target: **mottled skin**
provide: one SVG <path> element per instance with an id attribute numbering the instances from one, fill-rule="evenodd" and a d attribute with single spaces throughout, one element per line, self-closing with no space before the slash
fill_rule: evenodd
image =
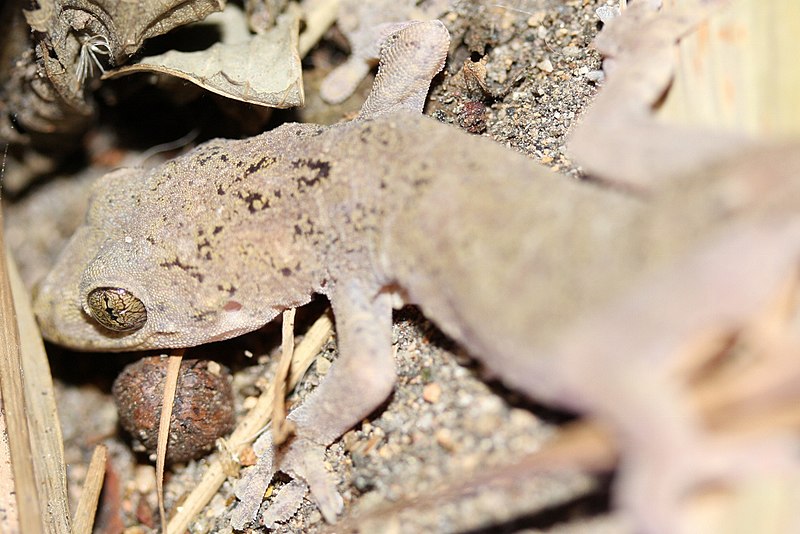
<path id="1" fill-rule="evenodd" d="M 234 336 L 260 327 L 285 309 L 306 303 L 315 292 L 328 296 L 335 311 L 339 357 L 315 393 L 290 415 L 298 431 L 279 457 L 278 467 L 307 481 L 326 519 L 334 519 L 342 504 L 322 467 L 322 449 L 385 401 L 395 382 L 391 344 L 391 305 L 393 292 L 420 306 L 424 313 L 511 386 L 535 398 L 594 414 L 612 424 L 638 455 L 630 464 L 644 479 L 666 464 L 662 442 L 681 447 L 694 442 L 693 421 L 665 384 L 664 367 L 673 350 L 653 351 L 645 366 L 632 363 L 650 338 L 631 337 L 623 354 L 599 335 L 588 347 L 560 346 L 558 340 L 586 315 L 589 327 L 605 332 L 589 319 L 630 285 L 645 284 L 653 276 L 687 268 L 681 262 L 698 250 L 759 246 L 764 249 L 757 264 L 741 262 L 721 275 L 726 284 L 710 285 L 694 328 L 703 328 L 716 321 L 728 285 L 748 287 L 760 268 L 772 274 L 791 270 L 791 260 L 757 230 L 729 240 L 730 225 L 793 213 L 789 194 L 770 195 L 776 184 L 798 190 L 796 174 L 775 168 L 775 154 L 763 156 L 759 167 L 739 172 L 752 155 L 679 178 L 648 199 L 561 177 L 509 150 L 412 112 L 371 110 L 355 121 L 328 127 L 292 123 L 249 140 L 209 142 L 189 154 L 150 171 L 120 170 L 97 183 L 88 219 L 41 288 L 35 306 L 46 338 L 83 351 L 186 347 Z M 147 307 L 147 322 L 138 330 L 115 334 L 96 324 L 85 306 L 88 293 L 98 287 L 125 288 Z M 634 502 L 644 494 L 659 504 L 650 486 L 631 483 L 624 498 L 641 518 L 651 512 L 650 503 Z M 758 286 L 731 313 L 735 319 L 766 298 L 771 288 Z M 766 234 L 800 245 L 800 228 L 791 221 Z M 800 169 L 800 156 L 788 150 L 784 164 Z M 687 482 L 679 476 L 664 498 L 684 489 Z M 678 454 L 687 463 L 674 473 L 692 475 L 697 466 Z M 629 323 L 646 313 L 633 307 Z M 775 224 L 758 222 L 757 229 L 774 229 Z M 658 521 L 643 526 L 658 532 Z"/>

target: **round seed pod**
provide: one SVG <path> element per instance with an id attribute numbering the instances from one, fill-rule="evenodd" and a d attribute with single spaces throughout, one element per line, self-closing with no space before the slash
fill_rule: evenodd
<path id="1" fill-rule="evenodd" d="M 166 455 L 166 463 L 183 462 L 200 457 L 212 449 L 217 439 L 231 431 L 234 424 L 233 396 L 230 371 L 212 360 L 182 360 L 170 424 L 170 429 Z M 167 358 L 147 357 L 127 366 L 114 382 L 112 391 L 118 411 L 121 426 L 152 456 L 156 453 L 159 424 L 167 366 Z"/>

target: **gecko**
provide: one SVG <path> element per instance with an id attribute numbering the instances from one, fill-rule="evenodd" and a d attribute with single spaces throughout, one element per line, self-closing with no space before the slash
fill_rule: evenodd
<path id="1" fill-rule="evenodd" d="M 687 328 L 690 333 L 715 324 L 715 310 L 726 310 L 726 291 L 733 285 L 747 289 L 730 315 L 732 323 L 768 299 L 771 289 L 751 282 L 791 273 L 797 262 L 791 250 L 800 250 L 800 227 L 790 200 L 800 187 L 795 174 L 776 168 L 775 154 L 749 153 L 677 177 L 646 197 L 564 177 L 488 139 L 470 135 L 420 114 L 431 77 L 443 67 L 449 37 L 441 22 L 412 23 L 386 39 L 373 89 L 356 120 L 327 127 L 289 123 L 251 139 L 211 141 L 152 170 L 124 169 L 110 173 L 96 184 L 86 219 L 38 290 L 34 306 L 45 338 L 78 350 L 115 351 L 188 347 L 236 336 L 260 328 L 288 308 L 304 305 L 318 292 L 330 300 L 335 318 L 339 356 L 318 388 L 287 417 L 296 425 L 295 435 L 275 453 L 275 468 L 306 482 L 325 519 L 334 522 L 343 504 L 322 463 L 324 449 L 378 407 L 392 391 L 395 381 L 391 342 L 392 306 L 397 296 L 420 307 L 424 314 L 509 386 L 536 400 L 598 417 L 616 429 L 624 458 L 619 500 L 646 532 L 663 532 L 678 495 L 698 479 L 695 451 L 680 466 L 663 458 L 667 442 L 681 452 L 697 442 L 696 428 L 664 376 L 664 353 L 638 363 L 636 350 L 647 344 L 636 332 L 617 332 L 629 354 L 560 343 L 561 336 L 579 326 L 592 330 L 592 315 L 637 283 L 645 285 L 665 272 L 686 272 L 687 286 L 697 289 L 690 266 L 706 258 L 699 251 L 756 253 L 758 260 L 729 265 L 719 284 L 701 285 L 704 306 Z M 757 180 L 737 169 L 750 160 L 763 164 Z M 630 323 L 648 313 L 622 299 Z M 797 151 L 783 150 L 788 169 L 800 167 Z M 668 468 L 681 468 L 663 480 L 647 478 Z"/>

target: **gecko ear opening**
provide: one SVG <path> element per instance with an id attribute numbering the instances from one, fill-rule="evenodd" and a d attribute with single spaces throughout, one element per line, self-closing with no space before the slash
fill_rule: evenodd
<path id="1" fill-rule="evenodd" d="M 143 327 L 147 320 L 147 310 L 142 301 L 124 288 L 112 287 L 101 287 L 93 290 L 87 295 L 87 307 L 90 314 L 95 320 L 107 329 L 117 332 L 127 332 L 137 330 Z"/>

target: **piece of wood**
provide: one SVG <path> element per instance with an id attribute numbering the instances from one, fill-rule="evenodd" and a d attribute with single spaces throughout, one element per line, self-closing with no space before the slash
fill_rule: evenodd
<path id="1" fill-rule="evenodd" d="M 796 39 L 800 29 L 800 3 L 795 0 L 730 0 L 727 5 L 679 42 L 680 59 L 673 84 L 659 113 L 660 118 L 687 125 L 744 132 L 756 136 L 788 136 L 800 134 L 800 69 L 796 69 Z M 667 7 L 684 5 L 688 0 L 668 0 Z"/>
<path id="2" fill-rule="evenodd" d="M 91 534 L 93 527 L 99 496 L 102 489 L 105 474 L 107 458 L 107 447 L 104 445 L 100 445 L 95 448 L 92 456 L 84 483 L 73 523 L 75 534 Z"/>
<path id="3" fill-rule="evenodd" d="M 19 532 L 19 521 L 15 497 L 14 480 L 11 457 L 8 440 L 8 435 L 6 427 L 2 397 L 0 395 L 0 511 L 0 532 L 12 534 Z"/>
<path id="4" fill-rule="evenodd" d="M 20 532 L 35 534 L 44 532 L 42 510 L 39 500 L 33 465 L 30 436 L 24 395 L 23 372 L 21 360 L 19 334 L 16 321 L 16 314 L 6 264 L 4 240 L 2 236 L 2 214 L 0 210 L 0 309 L 2 313 L 0 317 L 0 394 L 2 394 L 11 461 L 15 481 L 14 488 L 17 504 Z"/>
<path id="5" fill-rule="evenodd" d="M 23 369 L 26 407 L 30 434 L 33 464 L 40 503 L 48 503 L 43 509 L 45 530 L 57 534 L 69 534 L 71 528 L 62 432 L 56 404 L 55 394 L 47 354 L 30 303 L 30 298 L 9 251 L 7 251 L 7 264 L 20 337 L 21 360 Z"/>

